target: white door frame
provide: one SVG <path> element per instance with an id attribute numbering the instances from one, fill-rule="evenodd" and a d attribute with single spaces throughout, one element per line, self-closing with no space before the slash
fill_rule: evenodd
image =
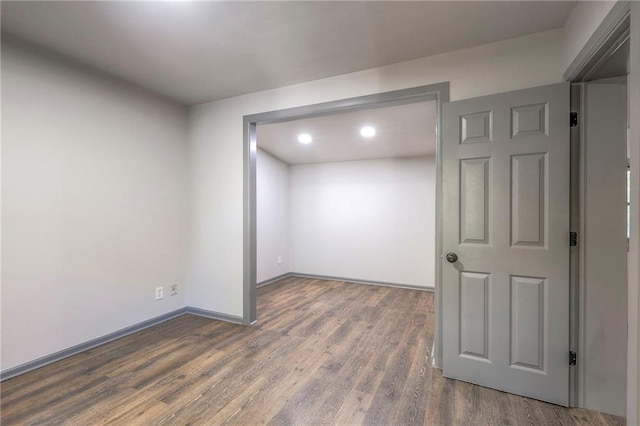
<path id="1" fill-rule="evenodd" d="M 631 267 L 628 268 L 628 294 L 629 302 L 628 315 L 629 329 L 627 370 L 628 374 L 627 391 L 627 424 L 640 424 L 640 317 L 639 313 L 640 299 L 640 248 L 639 244 L 640 226 L 640 173 L 636 173 L 631 179 L 631 233 L 636 237 L 631 240 L 629 257 Z M 629 93 L 630 140 L 630 147 L 631 169 L 640 171 L 640 3 L 634 2 L 631 7 L 631 37 L 630 56 Z"/>
<path id="2" fill-rule="evenodd" d="M 252 324 L 257 321 L 256 304 L 256 191 L 256 155 L 257 151 L 256 126 L 262 124 L 281 122 L 375 107 L 380 107 L 435 100 L 437 105 L 436 140 L 436 260 L 435 265 L 436 320 L 434 357 L 439 366 L 441 347 L 440 341 L 442 336 L 440 315 L 441 293 L 440 289 L 441 265 L 441 196 L 442 155 L 441 150 L 442 139 L 441 135 L 442 121 L 441 112 L 443 103 L 449 101 L 449 82 L 428 85 L 317 104 L 244 116 L 243 123 L 244 134 L 243 145 L 244 149 L 243 170 L 244 203 L 243 262 L 243 323 Z"/>
<path id="3" fill-rule="evenodd" d="M 576 82 L 583 80 L 610 53 L 612 48 L 629 28 L 630 52 L 629 96 L 630 140 L 630 164 L 632 172 L 631 187 L 631 212 L 630 216 L 631 228 L 627 284 L 628 288 L 628 305 L 627 318 L 629 329 L 627 344 L 627 423 L 631 425 L 640 424 L 640 346 L 640 317 L 638 311 L 640 303 L 640 244 L 640 173 L 633 174 L 634 169 L 640 171 L 640 2 L 618 1 L 598 27 L 563 75 L 565 81 Z M 575 377 L 572 383 L 579 380 L 585 378 Z M 576 403 L 581 397 L 574 394 Z"/>

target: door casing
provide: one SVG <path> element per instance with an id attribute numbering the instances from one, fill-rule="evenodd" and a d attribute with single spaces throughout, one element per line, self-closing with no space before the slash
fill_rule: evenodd
<path id="1" fill-rule="evenodd" d="M 628 1 L 618 1 L 595 31 L 578 55 L 563 74 L 563 80 L 572 83 L 571 96 L 571 111 L 583 115 L 583 105 L 582 88 L 579 83 L 587 81 L 594 70 L 601 64 L 608 59 L 625 40 L 630 38 L 630 18 L 632 2 Z M 578 368 L 570 368 L 570 406 L 584 407 L 584 392 L 580 392 L 581 385 L 585 380 L 585 375 L 580 365 L 580 354 L 583 343 L 579 336 L 582 325 L 579 313 L 583 310 L 579 278 L 580 263 L 579 246 L 571 248 L 570 261 L 570 349 L 578 354 Z M 571 129 L 571 230 L 576 232 L 580 231 L 580 200 L 579 193 L 580 171 L 579 167 L 581 139 L 584 126 L 580 125 Z M 635 380 L 629 380 L 627 391 L 628 413 L 638 407 L 637 402 L 635 407 L 629 403 L 635 400 L 633 394 L 638 391 L 634 386 Z"/>
<path id="2" fill-rule="evenodd" d="M 256 283 L 257 279 L 256 268 L 256 157 L 257 151 L 256 128 L 257 124 L 267 124 L 321 116 L 356 110 L 428 101 L 435 101 L 437 105 L 436 140 L 436 211 L 435 290 L 437 307 L 441 305 L 441 234 L 442 162 L 441 158 L 442 132 L 442 104 L 449 101 L 449 82 L 434 84 L 346 99 L 243 116 L 243 152 L 243 214 L 243 323 L 252 324 L 257 321 L 256 302 Z M 441 356 L 442 322 L 440 318 L 441 309 L 436 308 L 436 321 L 434 355 L 434 364 L 440 365 Z"/>

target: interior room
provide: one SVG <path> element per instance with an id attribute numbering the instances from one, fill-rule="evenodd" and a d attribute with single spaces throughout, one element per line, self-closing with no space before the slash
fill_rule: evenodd
<path id="1" fill-rule="evenodd" d="M 0 424 L 45 424 L 461 424 L 640 424 L 640 146 L 640 1 L 235 2 L 225 1 L 70 2 L 55 1 L 2 1 L 1 30 Z"/>
<path id="2" fill-rule="evenodd" d="M 291 275 L 357 281 L 422 289 L 435 290 L 435 233 L 436 103 L 432 101 L 388 106 L 257 126 L 257 286 Z"/>

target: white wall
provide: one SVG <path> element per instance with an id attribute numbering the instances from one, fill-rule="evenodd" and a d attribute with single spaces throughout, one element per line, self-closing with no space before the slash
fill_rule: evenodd
<path id="1" fill-rule="evenodd" d="M 564 32 L 562 70 L 564 72 L 569 67 L 613 7 L 617 1 L 578 1 L 576 5 L 565 23 Z"/>
<path id="2" fill-rule="evenodd" d="M 291 166 L 291 234 L 292 272 L 428 287 L 434 287 L 435 227 L 435 156 L 414 158 L 369 160 L 299 165 Z"/>
<path id="3" fill-rule="evenodd" d="M 290 272 L 321 275 L 426 287 L 434 287 L 435 237 L 435 157 L 354 161 L 290 166 L 260 148 L 257 152 L 257 283 L 263 282 Z M 279 255 L 283 263 L 276 263 Z"/>
<path id="4" fill-rule="evenodd" d="M 194 205 L 192 220 L 192 233 L 189 305 L 231 315 L 242 315 L 243 287 L 243 134 L 242 117 L 246 115 L 447 81 L 451 83 L 451 96 L 452 100 L 560 82 L 562 29 L 546 32 L 435 56 L 238 97 L 190 107 L 190 152 L 192 172 L 191 186 Z"/>
<path id="5" fill-rule="evenodd" d="M 257 188 L 256 201 L 257 205 L 256 210 L 256 244 L 257 282 L 260 283 L 290 272 L 289 227 L 290 222 L 289 215 L 290 206 L 289 201 L 289 182 L 290 170 L 289 165 L 265 151 L 258 149 L 256 164 L 256 182 Z M 276 262 L 281 256 L 281 263 Z"/>
<path id="6" fill-rule="evenodd" d="M 27 47 L 2 34 L 2 313 L 2 370 L 10 368 L 185 306 L 189 205 L 186 108 Z M 155 286 L 165 286 L 165 299 L 154 301 Z M 180 285 L 180 294 L 170 298 L 168 288 L 172 282 Z"/>

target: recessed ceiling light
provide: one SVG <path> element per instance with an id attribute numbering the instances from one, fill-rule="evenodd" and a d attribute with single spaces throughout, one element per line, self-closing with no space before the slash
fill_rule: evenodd
<path id="1" fill-rule="evenodd" d="M 312 139 L 312 138 L 309 134 L 303 133 L 305 134 L 300 134 L 298 137 L 298 141 L 303 144 L 307 144 L 311 143 Z"/>
<path id="2" fill-rule="evenodd" d="M 361 128 L 360 133 L 363 137 L 367 137 L 368 138 L 373 137 L 376 133 L 376 131 L 374 127 L 368 126 L 366 126 Z"/>

